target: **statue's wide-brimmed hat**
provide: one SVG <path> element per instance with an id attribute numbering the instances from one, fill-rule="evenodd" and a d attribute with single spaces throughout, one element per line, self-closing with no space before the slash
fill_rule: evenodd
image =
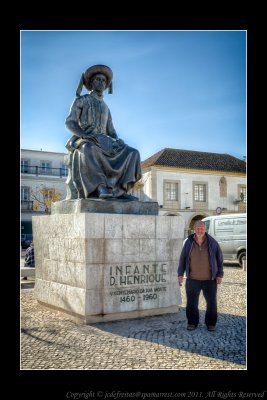
<path id="1" fill-rule="evenodd" d="M 94 65 L 86 70 L 84 74 L 85 83 L 85 87 L 89 90 L 91 90 L 91 80 L 94 75 L 98 74 L 102 74 L 106 76 L 107 80 L 107 87 L 109 87 L 111 82 L 112 82 L 113 75 L 112 71 L 108 66 L 102 65 Z"/>
<path id="2" fill-rule="evenodd" d="M 107 81 L 107 88 L 109 89 L 109 93 L 112 93 L 112 85 L 113 73 L 111 69 L 107 66 L 103 65 L 94 65 L 89 68 L 83 73 L 78 87 L 76 93 L 77 96 L 79 96 L 81 92 L 82 88 L 82 86 L 85 86 L 90 92 L 92 89 L 91 83 L 92 81 L 92 77 L 97 74 L 102 74 L 106 77 Z"/>

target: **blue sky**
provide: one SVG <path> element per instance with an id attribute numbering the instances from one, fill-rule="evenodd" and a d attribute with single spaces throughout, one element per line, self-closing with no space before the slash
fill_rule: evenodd
<path id="1" fill-rule="evenodd" d="M 138 149 L 143 160 L 166 147 L 172 148 L 230 154 L 241 159 L 246 155 L 246 31 L 21 31 L 21 148 L 47 151 L 66 152 L 65 145 L 71 134 L 65 126 L 65 120 L 75 96 L 75 92 L 82 72 L 94 64 L 106 64 L 113 70 L 113 94 L 104 93 L 104 99 L 110 109 L 117 134 L 129 145 Z M 88 93 L 84 89 L 82 94 Z"/>

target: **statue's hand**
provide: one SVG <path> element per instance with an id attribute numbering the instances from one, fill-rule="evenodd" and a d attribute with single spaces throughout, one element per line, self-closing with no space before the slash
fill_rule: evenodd
<path id="1" fill-rule="evenodd" d="M 83 139 L 87 139 L 94 138 L 98 135 L 96 133 L 92 132 L 83 132 L 85 133 L 81 136 Z"/>

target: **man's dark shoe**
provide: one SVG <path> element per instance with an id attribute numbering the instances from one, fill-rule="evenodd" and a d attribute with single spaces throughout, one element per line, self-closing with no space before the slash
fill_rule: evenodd
<path id="1" fill-rule="evenodd" d="M 99 198 L 103 199 L 113 197 L 111 189 L 108 188 L 104 186 L 99 186 L 98 188 L 98 192 Z"/>
<path id="2" fill-rule="evenodd" d="M 197 326 L 192 324 L 188 324 L 187 326 L 187 330 L 190 330 L 191 331 L 196 329 L 197 327 Z"/>
<path id="3" fill-rule="evenodd" d="M 208 331 L 216 331 L 216 326 L 209 326 L 207 327 Z"/>

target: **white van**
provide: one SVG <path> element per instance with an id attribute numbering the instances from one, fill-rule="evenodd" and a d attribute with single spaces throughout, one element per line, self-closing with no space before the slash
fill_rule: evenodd
<path id="1" fill-rule="evenodd" d="M 230 259 L 237 260 L 242 267 L 242 262 L 246 257 L 246 238 L 247 218 L 246 213 L 241 214 L 233 214 L 213 216 L 207 217 L 201 220 L 206 224 L 206 232 L 217 240 L 221 248 L 223 253 L 224 259 Z"/>

